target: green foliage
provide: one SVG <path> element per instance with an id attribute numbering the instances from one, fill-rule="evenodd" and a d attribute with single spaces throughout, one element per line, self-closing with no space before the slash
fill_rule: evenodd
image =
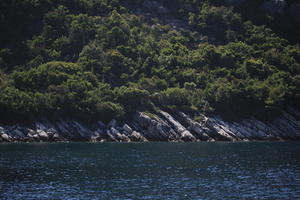
<path id="1" fill-rule="evenodd" d="M 149 111 L 162 108 L 183 110 L 192 114 L 216 112 L 230 117 L 236 115 L 245 117 L 254 115 L 259 116 L 282 109 L 287 105 L 298 107 L 300 96 L 300 53 L 299 40 L 296 36 L 298 32 L 288 16 L 276 17 L 265 17 L 258 9 L 262 1 L 248 1 L 238 4 L 231 4 L 227 1 L 206 1 L 184 0 L 164 1 L 163 5 L 171 12 L 164 17 L 151 10 L 152 16 L 146 15 L 147 10 L 143 6 L 143 1 L 105 0 L 49 0 L 45 1 L 19 0 L 1 0 L 0 5 L 0 37 L 0 104 L 1 120 L 18 121 L 31 120 L 45 115 L 54 117 L 61 116 L 73 117 L 85 120 L 97 120 L 108 121 L 114 118 L 122 119 L 138 111 Z M 255 9 L 259 15 L 248 14 Z M 173 16 L 180 16 L 177 20 Z M 138 16 L 137 9 L 141 12 Z"/>
<path id="2" fill-rule="evenodd" d="M 141 89 L 144 89 L 150 92 L 156 92 L 167 89 L 168 86 L 167 81 L 164 80 L 157 77 L 158 76 L 154 76 L 151 78 L 142 78 L 137 82 L 137 86 Z"/>
<path id="3" fill-rule="evenodd" d="M 123 86 L 119 88 L 116 88 L 114 92 L 115 92 L 117 102 L 121 103 L 125 108 L 127 112 L 131 113 L 135 111 L 139 108 L 145 107 L 147 104 L 149 96 L 149 94 L 147 91 L 136 88 Z"/>
<path id="4" fill-rule="evenodd" d="M 124 115 L 124 111 L 123 107 L 119 104 L 117 104 L 110 102 L 100 102 L 95 105 L 95 116 L 96 118 L 105 122 L 107 122 L 111 119 L 122 119 L 122 118 Z"/>
<path id="5" fill-rule="evenodd" d="M 155 102 L 162 107 L 165 107 L 173 109 L 179 108 L 180 109 L 186 110 L 190 109 L 192 105 L 191 102 L 190 97 L 190 93 L 187 89 L 181 88 L 169 88 L 159 93 L 155 93 L 152 98 L 153 98 L 154 102 Z"/>
<path id="6" fill-rule="evenodd" d="M 264 63 L 260 60 L 248 59 L 250 60 L 245 60 L 244 64 L 243 62 L 243 66 L 245 69 L 247 74 L 252 78 L 256 78 L 260 80 L 263 80 L 270 75 L 271 75 L 271 69 Z"/>
<path id="7" fill-rule="evenodd" d="M 78 65 L 73 63 L 57 62 L 50 62 L 45 64 L 38 66 L 40 67 L 29 69 L 31 70 L 20 72 L 14 72 L 12 75 L 13 81 L 14 79 L 14 84 L 17 88 L 27 90 L 45 90 L 51 85 L 58 85 L 66 81 L 72 77 L 79 76 L 83 72 L 81 67 Z"/>
<path id="8" fill-rule="evenodd" d="M 48 104 L 47 105 L 47 100 L 44 96 L 39 93 L 27 93 L 19 90 L 12 87 L 3 87 L 5 88 L 0 88 L 1 92 L 0 97 L 0 109 L 2 113 L 5 113 L 5 115 L 1 115 L 0 118 L 3 121 L 7 121 L 18 120 L 27 122 L 33 119 L 44 111 L 50 108 Z M 41 102 L 45 105 L 41 108 Z"/>
<path id="9" fill-rule="evenodd" d="M 206 34 L 212 36 L 212 42 L 218 43 L 222 43 L 230 41 L 235 41 L 240 38 L 236 35 L 236 30 L 243 31 L 242 18 L 238 15 L 233 12 L 232 9 L 225 7 L 218 7 L 212 6 L 205 2 L 199 10 L 199 14 L 191 14 L 189 17 L 189 24 L 198 28 Z"/>

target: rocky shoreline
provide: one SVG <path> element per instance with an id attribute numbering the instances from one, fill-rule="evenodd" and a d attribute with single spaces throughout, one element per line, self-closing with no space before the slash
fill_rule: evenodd
<path id="1" fill-rule="evenodd" d="M 75 120 L 59 120 L 55 121 L 43 120 L 39 121 L 27 126 L 18 125 L 8 126 L 0 126 L 0 142 L 57 142 L 78 141 L 101 142 L 139 142 L 158 141 L 181 142 L 219 141 L 241 141 L 264 140 L 286 140 L 290 139 L 295 140 L 300 139 L 300 112 L 290 108 L 279 117 L 272 121 L 265 122 L 253 118 L 243 120 L 236 122 L 229 122 L 224 120 L 217 116 L 213 117 L 201 116 L 201 120 L 196 121 L 182 112 L 178 112 L 172 115 L 164 111 L 160 111 L 157 115 L 149 114 L 140 112 L 135 115 L 132 121 L 124 123 L 119 123 L 115 119 L 106 124 L 100 121 L 94 124 L 87 125 Z"/>

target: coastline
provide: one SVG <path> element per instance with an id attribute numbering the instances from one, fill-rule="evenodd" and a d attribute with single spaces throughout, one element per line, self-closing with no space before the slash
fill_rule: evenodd
<path id="1" fill-rule="evenodd" d="M 178 112 L 170 114 L 162 110 L 156 115 L 141 112 L 137 113 L 131 121 L 125 122 L 120 122 L 113 120 L 106 124 L 100 121 L 93 124 L 87 124 L 71 119 L 62 119 L 54 121 L 45 120 L 41 120 L 26 126 L 17 124 L 10 126 L 0 125 L 0 143 L 17 142 L 112 142 L 192 142 L 215 141 L 253 141 L 268 140 L 272 141 L 277 140 L 300 140 L 300 112 L 294 109 L 290 108 L 279 117 L 271 121 L 262 121 L 254 118 L 246 119 L 234 122 L 229 122 L 224 120 L 218 116 L 210 117 L 202 115 L 200 121 L 195 121 L 189 116 L 182 112 Z"/>

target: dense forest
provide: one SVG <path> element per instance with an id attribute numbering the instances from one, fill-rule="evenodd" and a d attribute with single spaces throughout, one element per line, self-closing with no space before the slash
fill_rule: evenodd
<path id="1" fill-rule="evenodd" d="M 157 1 L 127 0 L 0 0 L 0 122 L 28 122 L 44 117 L 51 118 L 66 117 L 89 121 L 96 119 L 106 122 L 114 118 L 121 120 L 129 118 L 137 111 L 153 113 L 160 109 L 169 110 L 181 110 L 197 118 L 202 113 L 209 114 L 219 114 L 228 119 L 246 118 L 250 116 L 266 119 L 280 114 L 280 111 L 288 106 L 300 107 L 300 22 L 292 15 L 292 11 L 299 7 L 298 1 L 273 1 L 253 0 L 229 1 L 208 0 L 204 1 L 190 0 L 164 0 Z"/>

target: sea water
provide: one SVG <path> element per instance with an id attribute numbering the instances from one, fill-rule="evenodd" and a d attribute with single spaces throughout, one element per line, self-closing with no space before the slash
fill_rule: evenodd
<path id="1" fill-rule="evenodd" d="M 286 200 L 300 199 L 300 142 L 238 142 L 234 143 L 220 142 L 204 142 L 202 143 L 82 143 L 32 144 L 0 144 L 0 199 L 12 200 L 16 199 L 25 200 L 61 199 L 66 200 L 85 199 L 89 200 L 108 199 L 188 199 L 215 200 L 232 199 Z"/>

